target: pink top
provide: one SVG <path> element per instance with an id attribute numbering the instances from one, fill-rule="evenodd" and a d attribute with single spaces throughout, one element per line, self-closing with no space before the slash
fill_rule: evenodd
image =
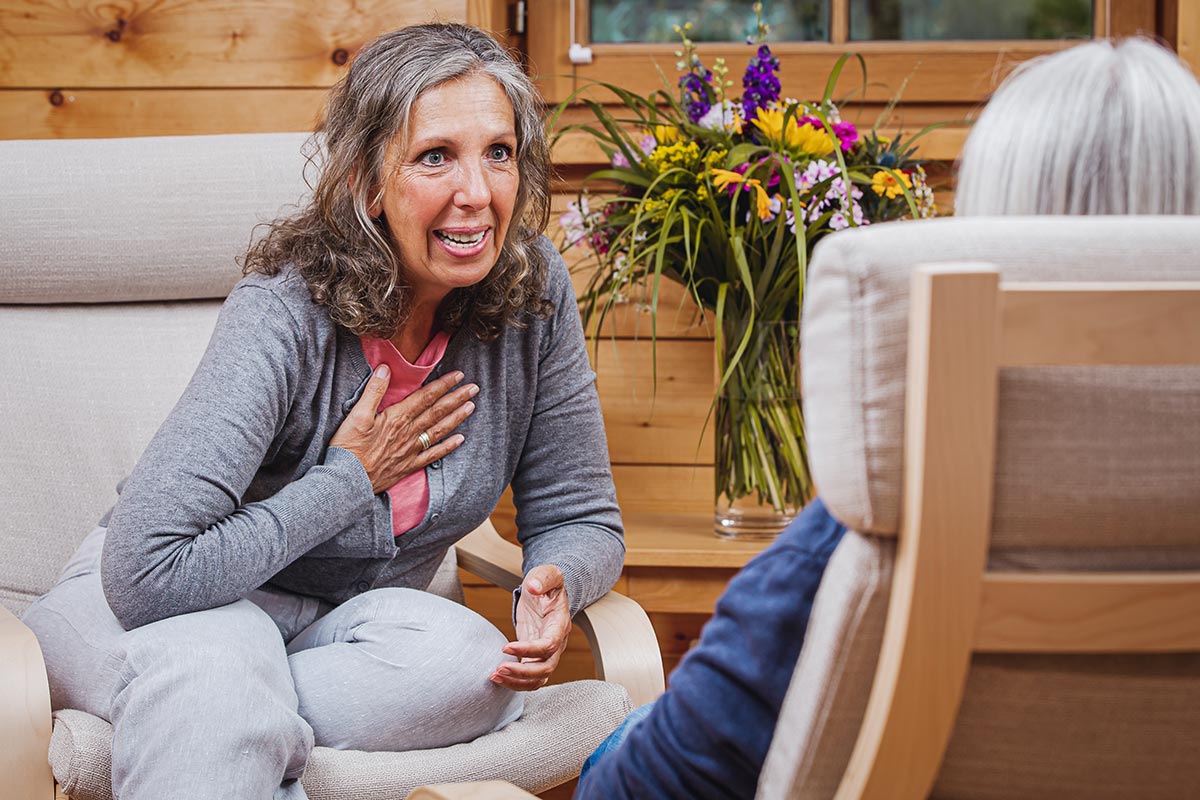
<path id="1" fill-rule="evenodd" d="M 372 370 L 385 362 L 391 370 L 389 386 L 379 406 L 379 411 L 403 399 L 421 386 L 443 356 L 450 337 L 444 332 L 438 332 L 413 364 L 409 363 L 390 341 L 371 337 L 360 337 L 363 352 Z M 394 535 L 398 536 L 410 530 L 422 521 L 428 508 L 429 500 L 428 482 L 423 469 L 407 476 L 388 489 L 391 502 Z"/>

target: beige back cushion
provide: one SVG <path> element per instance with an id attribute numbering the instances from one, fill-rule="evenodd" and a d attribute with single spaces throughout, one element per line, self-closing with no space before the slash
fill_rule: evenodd
<path id="1" fill-rule="evenodd" d="M 805 411 L 812 461 L 819 492 L 833 513 L 851 526 L 880 536 L 849 535 L 833 557 L 820 589 L 759 787 L 760 799 L 832 797 L 848 761 L 870 693 L 887 608 L 892 552 L 887 540 L 896 532 L 900 501 L 908 278 L 917 264 L 954 261 L 995 262 L 1008 280 L 1200 280 L 1200 221 L 1184 218 L 962 219 L 885 226 L 833 236 L 820 247 L 813 263 L 803 325 Z M 1200 379 L 1192 368 L 1008 370 L 1001 374 L 994 527 L 990 567 L 1029 570 L 1200 569 Z M 934 793 L 935 797 L 1185 797 L 1200 781 L 1200 763 L 1191 756 L 1200 720 L 1200 655 L 1157 656 L 976 656 L 955 730 Z"/>
<path id="2" fill-rule="evenodd" d="M 270 221 L 303 198 L 302 134 L 251 135 L 98 140 L 0 142 L 0 405 L 0 597 L 0 603 L 17 612 L 50 587 L 61 565 L 116 498 L 115 490 L 185 386 L 206 345 L 222 299 L 242 274 L 234 259 L 245 251 L 257 223 Z"/>
<path id="3" fill-rule="evenodd" d="M 968 218 L 882 225 L 840 233 L 819 244 L 812 263 L 802 329 L 804 403 L 812 466 L 819 494 L 836 517 L 862 532 L 894 536 L 899 520 L 909 275 L 916 264 L 972 261 L 996 264 L 1005 280 L 1069 281 L 1200 280 L 1200 220 L 1186 217 L 1048 218 Z M 999 549 L 1146 546 L 1194 545 L 1200 512 L 1200 369 L 1057 368 L 1037 370 L 1005 370 L 1001 376 L 993 545 Z"/>
<path id="4" fill-rule="evenodd" d="M 288 133 L 84 140 L 0 141 L 0 286 L 0 303 L 32 303 L 150 301 L 224 297 L 241 275 L 233 259 L 245 252 L 256 225 L 288 213 L 307 193 L 301 149 L 308 137 L 304 134 Z"/>

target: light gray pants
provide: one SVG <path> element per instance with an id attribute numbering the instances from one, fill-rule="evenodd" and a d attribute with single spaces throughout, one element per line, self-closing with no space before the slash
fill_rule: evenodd
<path id="1" fill-rule="evenodd" d="M 286 592 L 256 590 L 246 599 L 218 608 L 169 618 L 126 632 L 109 609 L 100 584 L 99 564 L 105 530 L 100 528 L 87 537 L 51 591 L 31 605 L 22 618 L 40 640 L 49 675 L 53 708 L 79 708 L 113 723 L 113 787 L 116 800 L 157 800 L 164 797 L 300 800 L 306 797 L 299 780 L 312 745 L 373 751 L 434 748 L 464 742 L 508 724 L 522 714 L 523 695 L 492 685 L 488 677 L 503 660 L 506 637 L 483 617 L 450 600 L 411 589 L 374 589 L 336 607 Z"/>

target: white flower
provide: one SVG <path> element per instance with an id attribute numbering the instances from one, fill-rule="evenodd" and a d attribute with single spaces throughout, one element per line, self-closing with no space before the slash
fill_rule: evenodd
<path id="1" fill-rule="evenodd" d="M 575 246 L 583 246 L 588 233 L 588 219 L 590 211 L 586 197 L 581 197 L 579 201 L 570 201 L 567 205 L 567 211 L 560 216 L 560 224 L 566 236 L 567 244 Z"/>
<path id="2" fill-rule="evenodd" d="M 742 109 L 740 104 L 726 99 L 720 104 L 714 104 L 697 122 L 698 126 L 711 130 L 718 130 L 726 132 L 733 132 L 737 118 L 741 116 Z"/>

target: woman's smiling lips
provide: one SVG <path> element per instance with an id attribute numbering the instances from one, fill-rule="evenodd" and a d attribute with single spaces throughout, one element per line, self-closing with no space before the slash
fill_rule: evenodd
<path id="1" fill-rule="evenodd" d="M 491 233 L 491 227 L 479 228 L 454 228 L 438 229 L 434 231 L 434 237 L 446 252 L 455 257 L 470 257 L 478 255 L 487 247 Z"/>

